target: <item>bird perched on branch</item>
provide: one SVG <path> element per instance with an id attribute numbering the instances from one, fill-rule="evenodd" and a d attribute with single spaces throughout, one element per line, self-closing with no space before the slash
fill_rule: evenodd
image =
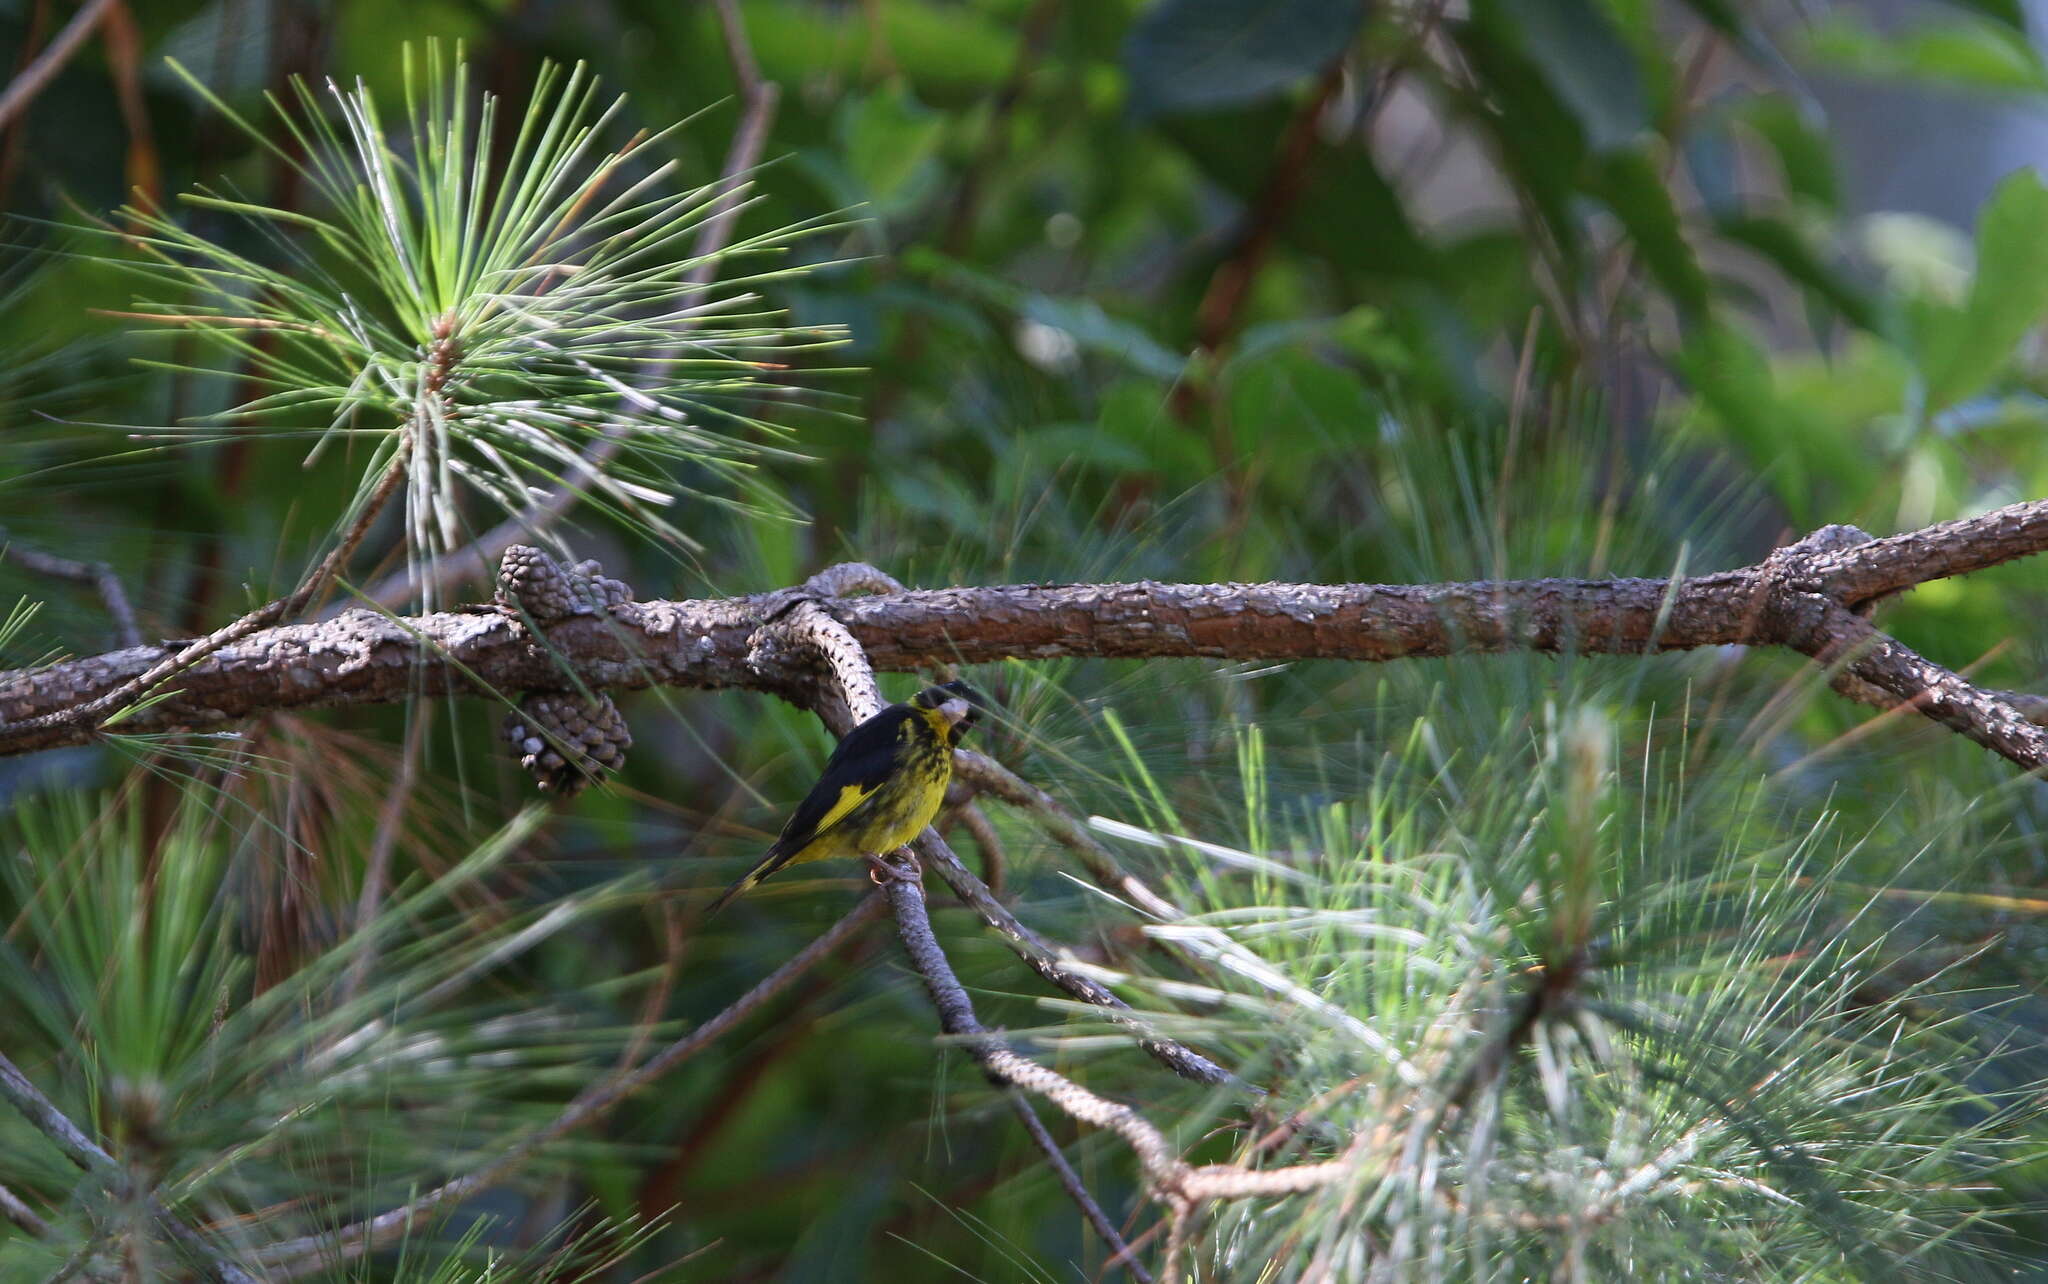
<path id="1" fill-rule="evenodd" d="M 854 728 L 838 745 L 819 777 L 761 861 L 710 905 L 707 916 L 786 865 L 834 857 L 877 856 L 908 843 L 930 823 L 941 806 L 952 772 L 952 751 L 978 718 L 985 701 L 967 683 L 955 681 L 926 688 L 906 703 L 893 704 Z"/>

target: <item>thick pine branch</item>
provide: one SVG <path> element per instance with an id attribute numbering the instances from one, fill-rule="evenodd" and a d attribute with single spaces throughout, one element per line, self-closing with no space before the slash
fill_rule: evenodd
<path id="1" fill-rule="evenodd" d="M 179 675 L 174 693 L 122 720 L 122 732 L 210 728 L 273 711 L 461 693 L 668 686 L 816 692 L 816 659 L 801 649 L 760 646 L 761 627 L 809 603 L 845 626 L 877 670 L 914 671 L 944 664 L 1068 656 L 1372 661 L 1520 650 L 1639 654 L 1732 644 L 1785 647 L 1822 660 L 2029 769 L 2048 766 L 2048 735 L 2000 695 L 1979 689 L 1870 628 L 1858 608 L 1917 583 L 1982 569 L 2048 549 L 2048 499 L 1879 540 L 1833 526 L 1752 566 L 1688 579 L 1551 579 L 1418 585 L 1138 583 L 969 587 L 829 598 L 808 587 L 737 599 L 632 603 L 547 624 L 538 640 L 510 610 L 488 606 L 401 619 L 360 610 L 320 623 L 271 628 L 238 639 Z M 178 650 L 138 647 L 0 676 L 0 756 L 85 742 L 93 729 L 59 714 L 130 682 Z"/>

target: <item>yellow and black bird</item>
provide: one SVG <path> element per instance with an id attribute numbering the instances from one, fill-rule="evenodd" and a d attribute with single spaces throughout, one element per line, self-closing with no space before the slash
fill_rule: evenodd
<path id="1" fill-rule="evenodd" d="M 928 687 L 906 703 L 893 704 L 854 728 L 838 745 L 818 779 L 760 862 L 709 906 L 707 916 L 786 865 L 828 858 L 880 855 L 909 842 L 931 822 L 941 805 L 952 771 L 952 750 L 976 722 L 984 701 L 967 683 L 957 681 Z"/>

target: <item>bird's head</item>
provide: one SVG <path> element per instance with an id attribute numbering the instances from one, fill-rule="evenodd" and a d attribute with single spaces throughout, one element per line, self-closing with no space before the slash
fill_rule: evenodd
<path id="1" fill-rule="evenodd" d="M 955 743 L 962 739 L 978 719 L 987 702 L 980 693 L 963 681 L 955 681 L 927 687 L 912 699 L 912 704 L 918 708 L 936 712 L 944 720 L 951 741 Z"/>

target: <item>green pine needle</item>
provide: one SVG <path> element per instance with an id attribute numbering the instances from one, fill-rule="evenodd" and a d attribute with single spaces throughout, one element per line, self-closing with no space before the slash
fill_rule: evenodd
<path id="1" fill-rule="evenodd" d="M 184 204 L 228 218 L 253 235 L 260 253 L 206 237 L 158 208 L 124 208 L 125 228 L 106 227 L 153 289 L 128 316 L 195 335 L 258 393 L 214 418 L 167 432 L 317 434 L 308 462 L 336 440 L 365 437 L 378 444 L 364 487 L 396 449 L 405 451 L 408 554 L 419 558 L 465 543 L 464 491 L 514 515 L 566 486 L 593 508 L 685 548 L 696 542 L 662 514 L 684 496 L 786 519 L 795 510 L 757 475 L 764 457 L 796 457 L 792 429 L 748 414 L 749 399 L 791 391 L 769 377 L 801 354 L 839 342 L 834 331 L 791 328 L 749 288 L 781 274 L 773 265 L 732 277 L 732 263 L 775 258 L 823 223 L 772 229 L 697 258 L 695 238 L 725 192 L 715 186 L 670 190 L 665 131 L 605 144 L 619 129 L 624 99 L 604 100 L 586 69 L 544 68 L 523 114 L 471 89 L 466 65 L 433 45 L 405 56 L 406 103 L 393 123 L 367 87 L 294 82 L 290 100 L 270 99 L 271 129 L 242 117 L 184 68 L 171 64 L 192 90 L 297 175 L 313 195 L 310 212 L 287 210 L 205 188 L 186 194 Z"/>

